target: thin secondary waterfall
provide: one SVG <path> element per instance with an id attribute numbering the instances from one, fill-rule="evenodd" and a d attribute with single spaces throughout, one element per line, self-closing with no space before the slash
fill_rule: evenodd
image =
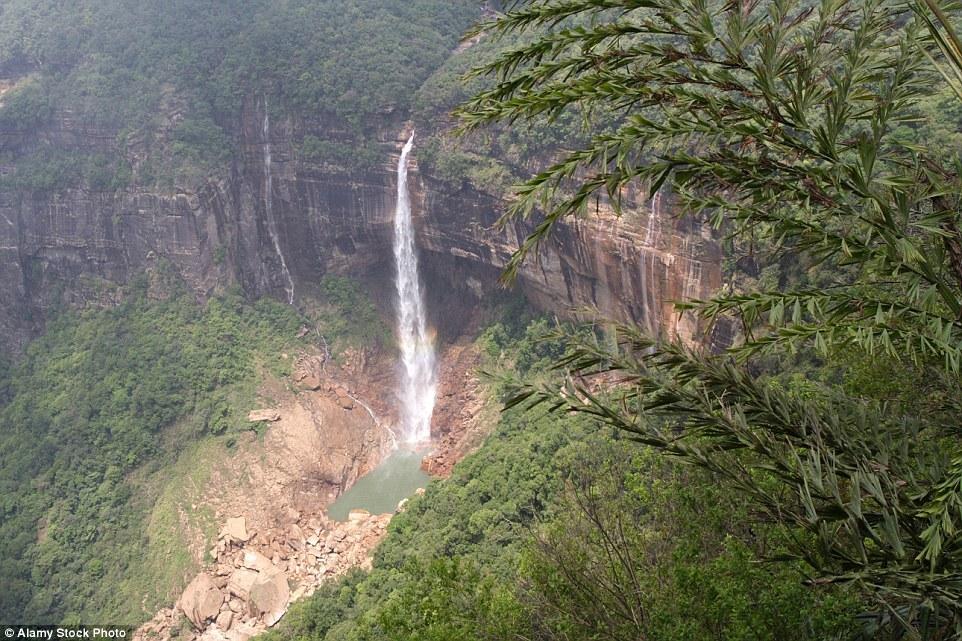
<path id="1" fill-rule="evenodd" d="M 401 378 L 398 393 L 401 406 L 401 430 L 404 440 L 411 444 L 430 440 L 430 425 L 434 407 L 437 387 L 433 338 L 428 333 L 424 302 L 419 277 L 414 233 L 411 217 L 411 205 L 407 182 L 407 162 L 414 140 L 413 132 L 402 151 L 397 168 L 397 201 L 394 226 L 394 253 L 396 265 L 397 314 L 397 330 L 401 356 Z"/>
<path id="2" fill-rule="evenodd" d="M 270 138 L 270 121 L 266 96 L 264 100 L 263 141 L 263 148 L 265 175 L 265 207 L 268 230 L 275 250 L 279 258 L 282 270 L 288 283 L 286 290 L 289 297 L 289 304 L 293 305 L 294 299 L 294 284 L 279 242 L 276 224 L 273 213 L 272 200 L 273 185 L 272 174 L 272 158 Z"/>
<path id="3" fill-rule="evenodd" d="M 649 283 L 649 278 L 653 279 L 657 278 L 655 256 L 655 228 L 661 213 L 662 195 L 660 189 L 651 194 L 650 205 L 644 242 L 644 249 L 641 256 L 640 266 L 646 324 L 649 332 L 653 333 L 657 331 L 660 315 L 654 306 L 654 297 L 652 293 L 653 281 Z M 652 263 L 649 271 L 648 262 Z"/>
<path id="4" fill-rule="evenodd" d="M 651 246 L 654 236 L 654 232 L 656 219 L 660 216 L 661 202 L 662 201 L 661 190 L 660 189 L 652 194 L 651 193 L 650 203 L 650 207 L 645 238 L 644 242 L 646 246 Z"/>

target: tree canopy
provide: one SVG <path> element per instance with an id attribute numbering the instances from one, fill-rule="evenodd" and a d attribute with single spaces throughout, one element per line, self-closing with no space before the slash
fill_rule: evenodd
<path id="1" fill-rule="evenodd" d="M 387 114 L 409 114 L 415 89 L 451 54 L 461 33 L 478 17 L 478 6 L 470 0 L 390 0 L 377 2 L 230 0 L 214 4 L 195 0 L 158 1 L 108 0 L 68 3 L 45 0 L 10 0 L 0 10 L 0 78 L 26 79 L 5 96 L 0 111 L 0 129 L 35 133 L 65 110 L 86 128 L 105 133 L 105 143 L 125 154 L 130 144 L 149 147 L 150 167 L 140 178 L 201 177 L 222 171 L 233 154 L 242 106 L 267 99 L 274 115 L 295 113 L 302 121 L 327 121 L 357 148 Z M 44 158 L 28 145 L 27 152 Z M 21 149 L 0 149 L 21 154 Z"/>

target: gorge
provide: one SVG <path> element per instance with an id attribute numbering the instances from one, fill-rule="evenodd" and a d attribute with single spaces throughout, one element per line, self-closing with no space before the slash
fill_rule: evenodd
<path id="1" fill-rule="evenodd" d="M 452 138 L 446 115 L 388 103 L 298 101 L 289 85 L 279 88 L 291 57 L 261 80 L 229 87 L 237 108 L 209 108 L 192 87 L 162 82 L 145 127 L 137 128 L 109 110 L 88 108 L 80 98 L 57 100 L 18 119 L 0 117 L 0 310 L 0 342 L 29 378 L 39 339 L 73 322 L 92 343 L 70 357 L 87 360 L 97 393 L 79 404 L 71 377 L 55 376 L 48 386 L 52 414 L 17 416 L 29 392 L 9 406 L 10 423 L 46 437 L 31 441 L 12 431 L 8 439 L 38 445 L 30 454 L 43 463 L 70 450 L 60 444 L 89 424 L 88 449 L 113 447 L 144 417 L 157 422 L 137 433 L 139 455 L 112 453 L 83 478 L 89 493 L 79 494 L 72 476 L 61 472 L 63 486 L 36 481 L 47 495 L 0 523 L 15 531 L 10 580 L 19 582 L 3 610 L 45 617 L 104 611 L 137 624 L 156 615 L 163 630 L 177 630 L 181 590 L 199 576 L 201 594 L 226 589 L 235 574 L 244 585 L 214 615 L 258 631 L 276 612 L 249 613 L 249 579 L 272 581 L 282 574 L 305 593 L 365 562 L 387 521 L 376 515 L 353 521 L 360 529 L 329 545 L 320 540 L 339 529 L 323 515 L 327 505 L 385 459 L 396 440 L 437 445 L 424 467 L 444 477 L 498 425 L 490 390 L 473 372 L 489 358 L 474 341 L 504 312 L 498 275 L 533 227 L 527 220 L 498 226 L 510 196 L 502 187 L 448 174 L 429 161 L 430 150 Z M 596 202 L 592 216 L 566 222 L 518 274 L 526 308 L 571 319 L 599 313 L 691 339 L 699 330 L 695 320 L 674 315 L 669 301 L 684 296 L 706 296 L 721 283 L 721 250 L 713 231 L 693 220 L 674 217 L 668 198 L 652 197 L 641 188 L 625 193 L 623 216 Z M 0 63 L 4 105 L 46 90 L 48 78 L 29 59 Z M 444 62 L 474 55 L 457 44 L 458 30 L 423 29 L 434 56 L 398 95 L 414 94 Z M 110 519 L 76 497 L 115 492 L 137 506 L 114 500 Z M 430 17 L 456 11 L 461 29 L 477 17 L 477 7 L 435 3 Z M 211 371 L 202 378 L 189 368 L 171 377 L 169 361 L 196 364 L 195 353 Z M 163 341 L 144 331 L 159 309 L 169 313 Z M 227 521 L 244 518 L 252 538 L 225 536 Z M 90 534 L 99 521 L 123 521 L 137 537 L 119 529 Z M 521 341 L 530 318 L 523 315 L 503 324 Z M 34 578 L 37 567 L 51 577 L 70 573 L 72 586 Z M 22 474 L 10 483 L 27 497 L 35 478 Z M 370 67 L 388 69 L 392 61 L 369 51 Z M 125 564 L 143 556 L 150 568 L 132 573 Z M 477 140 L 475 152 L 481 159 L 500 155 Z M 77 543 L 90 536 L 105 549 L 92 561 L 93 545 Z M 97 325 L 117 328 L 115 337 L 95 335 Z M 197 155 L 220 149 L 215 161 L 205 165 Z M 127 358 L 149 371 L 131 377 Z M 271 306 L 271 299 L 284 303 L 292 317 Z M 409 12 L 406 3 L 391 3 L 391 11 Z M 113 584 L 103 585 L 104 558 Z M 134 344 L 150 356 L 125 354 Z M 191 626 L 214 625 L 205 615 Z M 412 146 L 415 127 L 424 149 Z M 59 372 L 55 357 L 43 371 Z M 387 318 L 398 331 L 381 332 Z"/>
<path id="2" fill-rule="evenodd" d="M 962 47 L 960 6 L 941 2 L 654 0 L 1 0 L 0 17 L 0 625 L 9 638 L 41 626 L 84 634 L 89 626 L 116 625 L 133 641 L 889 641 L 947 641 L 962 631 L 962 197 Z"/>
<path id="3" fill-rule="evenodd" d="M 166 279 L 175 278 L 196 300 L 210 300 L 233 288 L 252 300 L 267 295 L 289 304 L 294 288 L 298 307 L 323 294 L 317 284 L 329 277 L 348 277 L 364 284 L 383 317 L 394 317 L 395 266 L 393 250 L 400 160 L 408 137 L 397 138 L 405 123 L 389 118 L 377 129 L 378 166 L 365 170 L 311 160 L 299 153 L 299 140 L 308 132 L 336 126 L 326 119 L 267 115 L 260 95 L 248 97 L 236 135 L 240 151 L 226 175 L 171 192 L 135 183 L 111 192 L 71 186 L 55 194 L 0 188 L 1 278 L 11 285 L 0 291 L 2 337 L 14 352 L 21 352 L 64 309 L 109 309 L 126 301 L 130 287 L 145 277 L 147 298 L 164 300 Z M 649 209 L 647 193 L 625 194 L 634 205 L 621 219 L 609 212 L 564 224 L 538 257 L 524 265 L 517 285 L 536 307 L 569 318 L 592 306 L 616 318 L 637 320 L 682 336 L 696 332 L 691 320 L 674 315 L 668 302 L 685 294 L 707 296 L 721 281 L 720 250 L 710 230 L 687 219 L 676 219 L 667 205 Z M 521 222 L 500 230 L 495 224 L 505 208 L 503 198 L 465 183 L 453 184 L 421 171 L 414 151 L 407 157 L 413 239 L 418 248 L 429 324 L 435 326 L 442 346 L 473 335 L 475 316 L 483 301 L 499 295 L 498 274 L 529 229 Z M 382 458 L 386 441 L 349 443 L 323 467 L 323 493 L 342 491 Z M 48 136 L 59 145 L 93 145 L 105 135 L 61 112 Z M 360 394 L 348 386 L 344 395 L 327 392 L 335 401 L 353 394 L 387 422 L 397 380 L 383 380 L 379 393 Z M 434 439 L 458 443 L 460 425 L 475 419 L 454 409 L 432 425 Z M 8 131 L 8 149 L 29 149 L 30 139 Z M 458 458 L 448 451 L 436 467 L 448 470 Z M 365 433 L 388 439 L 388 432 L 367 427 Z M 464 402 L 456 389 L 448 405 Z M 392 372 L 393 361 L 379 360 L 379 365 Z M 159 607 L 165 600 L 155 595 L 149 602 Z M 169 593 L 165 603 L 173 604 L 178 593 Z"/>

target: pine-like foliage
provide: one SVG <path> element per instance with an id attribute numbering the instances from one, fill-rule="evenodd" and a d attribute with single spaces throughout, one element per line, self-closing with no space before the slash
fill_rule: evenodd
<path id="1" fill-rule="evenodd" d="M 681 302 L 680 311 L 714 319 L 733 317 L 743 330 L 737 344 L 719 354 L 658 340 L 631 326 L 618 327 L 617 349 L 580 340 L 557 366 L 572 372 L 565 390 L 525 389 L 516 402 L 551 402 L 558 409 L 591 413 L 638 439 L 725 477 L 750 498 L 762 517 L 791 525 L 798 533 L 797 554 L 810 565 L 815 583 L 848 582 L 880 605 L 869 625 L 918 638 L 948 638 L 962 633 L 962 451 L 959 445 L 962 353 L 962 162 L 931 140 L 919 145 L 917 102 L 947 84 L 962 89 L 962 49 L 946 14 L 933 0 L 918 4 L 877 0 L 538 0 L 514 4 L 478 28 L 490 37 L 530 30 L 541 34 L 476 72 L 494 76 L 495 84 L 458 110 L 466 128 L 560 114 L 570 109 L 623 114 L 618 130 L 595 138 L 522 186 L 506 218 L 538 216 L 538 224 L 508 267 L 509 278 L 562 218 L 583 214 L 598 195 L 616 204 L 625 187 L 635 182 L 654 190 L 668 183 L 682 213 L 708 217 L 738 244 L 746 239 L 832 278 L 831 286 L 795 290 L 725 291 L 710 300 Z M 823 356 L 852 353 L 900 364 L 907 380 L 925 383 L 913 402 L 885 402 L 823 386 L 802 393 L 759 374 L 772 360 L 811 350 Z"/>

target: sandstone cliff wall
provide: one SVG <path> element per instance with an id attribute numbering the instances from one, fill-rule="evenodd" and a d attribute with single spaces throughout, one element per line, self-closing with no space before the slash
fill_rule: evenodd
<path id="1" fill-rule="evenodd" d="M 44 319 L 59 305 L 103 305 L 116 303 L 121 286 L 165 260 L 201 298 L 232 284 L 254 295 L 283 295 L 286 282 L 267 224 L 261 104 L 251 99 L 236 133 L 241 152 L 226 175 L 197 187 L 161 191 L 135 186 L 109 194 L 77 188 L 50 196 L 0 189 L 0 333 L 5 344 L 16 350 L 41 329 Z M 688 218 L 676 218 L 667 199 L 629 193 L 630 212 L 619 219 L 606 212 L 562 225 L 540 254 L 525 265 L 518 282 L 531 300 L 545 309 L 563 314 L 591 306 L 614 318 L 635 321 L 688 338 L 697 328 L 672 314 L 669 300 L 707 296 L 721 285 L 720 251 L 709 230 Z M 326 272 L 385 279 L 392 273 L 391 242 L 396 163 L 402 123 L 385 121 L 382 134 L 383 166 L 368 171 L 349 171 L 299 160 L 294 143 L 307 127 L 325 127 L 325 122 L 299 123 L 281 118 L 272 128 L 272 209 L 277 226 L 279 244 L 299 292 L 308 292 Z M 500 231 L 494 226 L 504 207 L 499 199 L 465 186 L 456 189 L 416 170 L 412 172 L 418 240 L 429 290 L 445 289 L 447 298 L 469 304 L 495 287 L 498 274 L 528 229 L 520 223 Z M 47 142 L 70 148 L 104 149 L 109 134 L 62 114 L 54 130 L 41 133 Z M 16 156 L 38 141 L 14 132 L 0 132 L 0 152 Z M 136 163 L 137 149 L 126 150 Z"/>

